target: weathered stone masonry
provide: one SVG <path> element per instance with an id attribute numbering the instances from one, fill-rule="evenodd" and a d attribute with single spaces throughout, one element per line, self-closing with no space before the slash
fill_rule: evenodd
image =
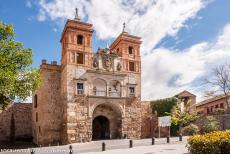
<path id="1" fill-rule="evenodd" d="M 144 129 L 147 122 L 151 115 L 148 108 L 149 102 L 141 103 L 141 63 L 140 52 L 141 38 L 136 36 L 131 35 L 124 31 L 118 36 L 110 46 L 104 49 L 99 49 L 95 54 L 92 50 L 92 34 L 93 32 L 92 25 L 76 19 L 74 20 L 68 20 L 64 28 L 61 38 L 62 50 L 61 63 L 59 66 L 56 61 L 49 64 L 43 59 L 41 66 L 42 85 L 34 94 L 33 98 L 32 121 L 34 142 L 39 145 L 45 145 L 61 143 L 63 144 L 79 142 L 84 142 L 101 139 L 110 139 L 126 137 L 131 138 L 150 137 L 149 129 Z"/>
<path id="2" fill-rule="evenodd" d="M 15 139 L 22 138 L 28 138 L 32 137 L 32 121 L 31 117 L 32 113 L 31 114 L 32 104 L 30 103 L 14 103 L 16 104 L 11 104 L 11 105 L 7 107 L 5 111 L 0 112 L 0 142 L 3 141 L 9 141 L 10 139 L 11 121 L 12 115 L 13 115 L 15 123 Z"/>

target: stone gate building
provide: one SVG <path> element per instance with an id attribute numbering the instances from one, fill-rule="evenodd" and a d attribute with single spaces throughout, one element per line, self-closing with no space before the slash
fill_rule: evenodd
<path id="1" fill-rule="evenodd" d="M 82 21 L 77 18 L 73 20 L 68 20 L 65 25 L 61 38 L 62 49 L 61 56 L 61 63 L 59 66 L 55 60 L 50 65 L 43 59 L 40 68 L 41 69 L 42 83 L 33 96 L 32 123 L 33 139 L 36 144 L 41 145 L 54 144 L 58 142 L 63 144 L 103 139 L 112 139 L 125 137 L 130 138 L 140 138 L 148 135 L 150 126 L 148 120 L 150 111 L 149 102 L 141 103 L 141 61 L 140 52 L 141 38 L 130 34 L 124 31 L 119 35 L 109 47 L 102 49 L 99 48 L 97 52 L 92 52 L 92 41 L 93 25 Z"/>

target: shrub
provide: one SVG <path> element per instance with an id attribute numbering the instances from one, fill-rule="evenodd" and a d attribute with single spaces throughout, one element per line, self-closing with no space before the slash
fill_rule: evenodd
<path id="1" fill-rule="evenodd" d="M 183 135 L 193 135 L 199 132 L 199 130 L 198 126 L 194 124 L 190 124 L 190 125 L 183 127 L 182 130 Z"/>
<path id="2" fill-rule="evenodd" d="M 225 130 L 227 131 L 217 131 L 205 134 L 206 135 L 198 135 L 190 136 L 188 139 L 188 149 L 191 154 L 207 154 L 205 153 L 212 154 L 229 154 L 230 150 L 230 130 Z"/>
<path id="3" fill-rule="evenodd" d="M 201 132 L 204 133 L 208 133 L 214 131 L 216 131 L 220 129 L 220 125 L 216 118 L 212 116 L 208 116 L 206 117 L 205 117 L 203 125 L 201 125 Z"/>
<path id="4" fill-rule="evenodd" d="M 214 114 L 219 115 L 221 115 L 225 113 L 225 109 L 220 108 L 216 108 L 218 109 L 214 110 Z"/>

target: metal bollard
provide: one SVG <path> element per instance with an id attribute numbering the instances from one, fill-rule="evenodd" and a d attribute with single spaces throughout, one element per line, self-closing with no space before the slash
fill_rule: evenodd
<path id="1" fill-rule="evenodd" d="M 73 149 L 71 144 L 69 147 L 69 154 L 73 154 Z"/>
<path id="2" fill-rule="evenodd" d="M 106 149 L 106 145 L 103 141 L 102 146 L 102 151 L 105 151 Z"/>
<path id="3" fill-rule="evenodd" d="M 167 143 L 171 142 L 170 141 L 170 137 L 168 135 L 167 137 Z"/>
<path id="4" fill-rule="evenodd" d="M 152 141 L 152 145 L 155 145 L 155 138 L 153 136 Z"/>
<path id="5" fill-rule="evenodd" d="M 31 149 L 31 154 L 35 154 L 35 150 L 33 149 Z"/>
<path id="6" fill-rule="evenodd" d="M 180 134 L 179 137 L 179 141 L 182 141 L 182 134 Z"/>
<path id="7" fill-rule="evenodd" d="M 129 148 L 132 148 L 133 146 L 133 140 L 129 140 Z"/>

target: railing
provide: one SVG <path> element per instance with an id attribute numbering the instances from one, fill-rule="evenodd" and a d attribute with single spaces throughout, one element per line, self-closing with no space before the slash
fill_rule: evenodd
<path id="1" fill-rule="evenodd" d="M 77 92 L 78 95 L 80 95 L 84 94 L 84 90 L 82 89 L 78 89 Z"/>
<path id="2" fill-rule="evenodd" d="M 130 98 L 131 97 L 135 97 L 135 93 L 129 93 Z"/>
<path id="3" fill-rule="evenodd" d="M 109 95 L 111 97 L 121 97 L 121 92 L 111 92 L 110 90 Z"/>
<path id="4" fill-rule="evenodd" d="M 98 96 L 106 96 L 106 91 L 96 90 L 94 90 L 93 93 L 93 95 Z"/>

